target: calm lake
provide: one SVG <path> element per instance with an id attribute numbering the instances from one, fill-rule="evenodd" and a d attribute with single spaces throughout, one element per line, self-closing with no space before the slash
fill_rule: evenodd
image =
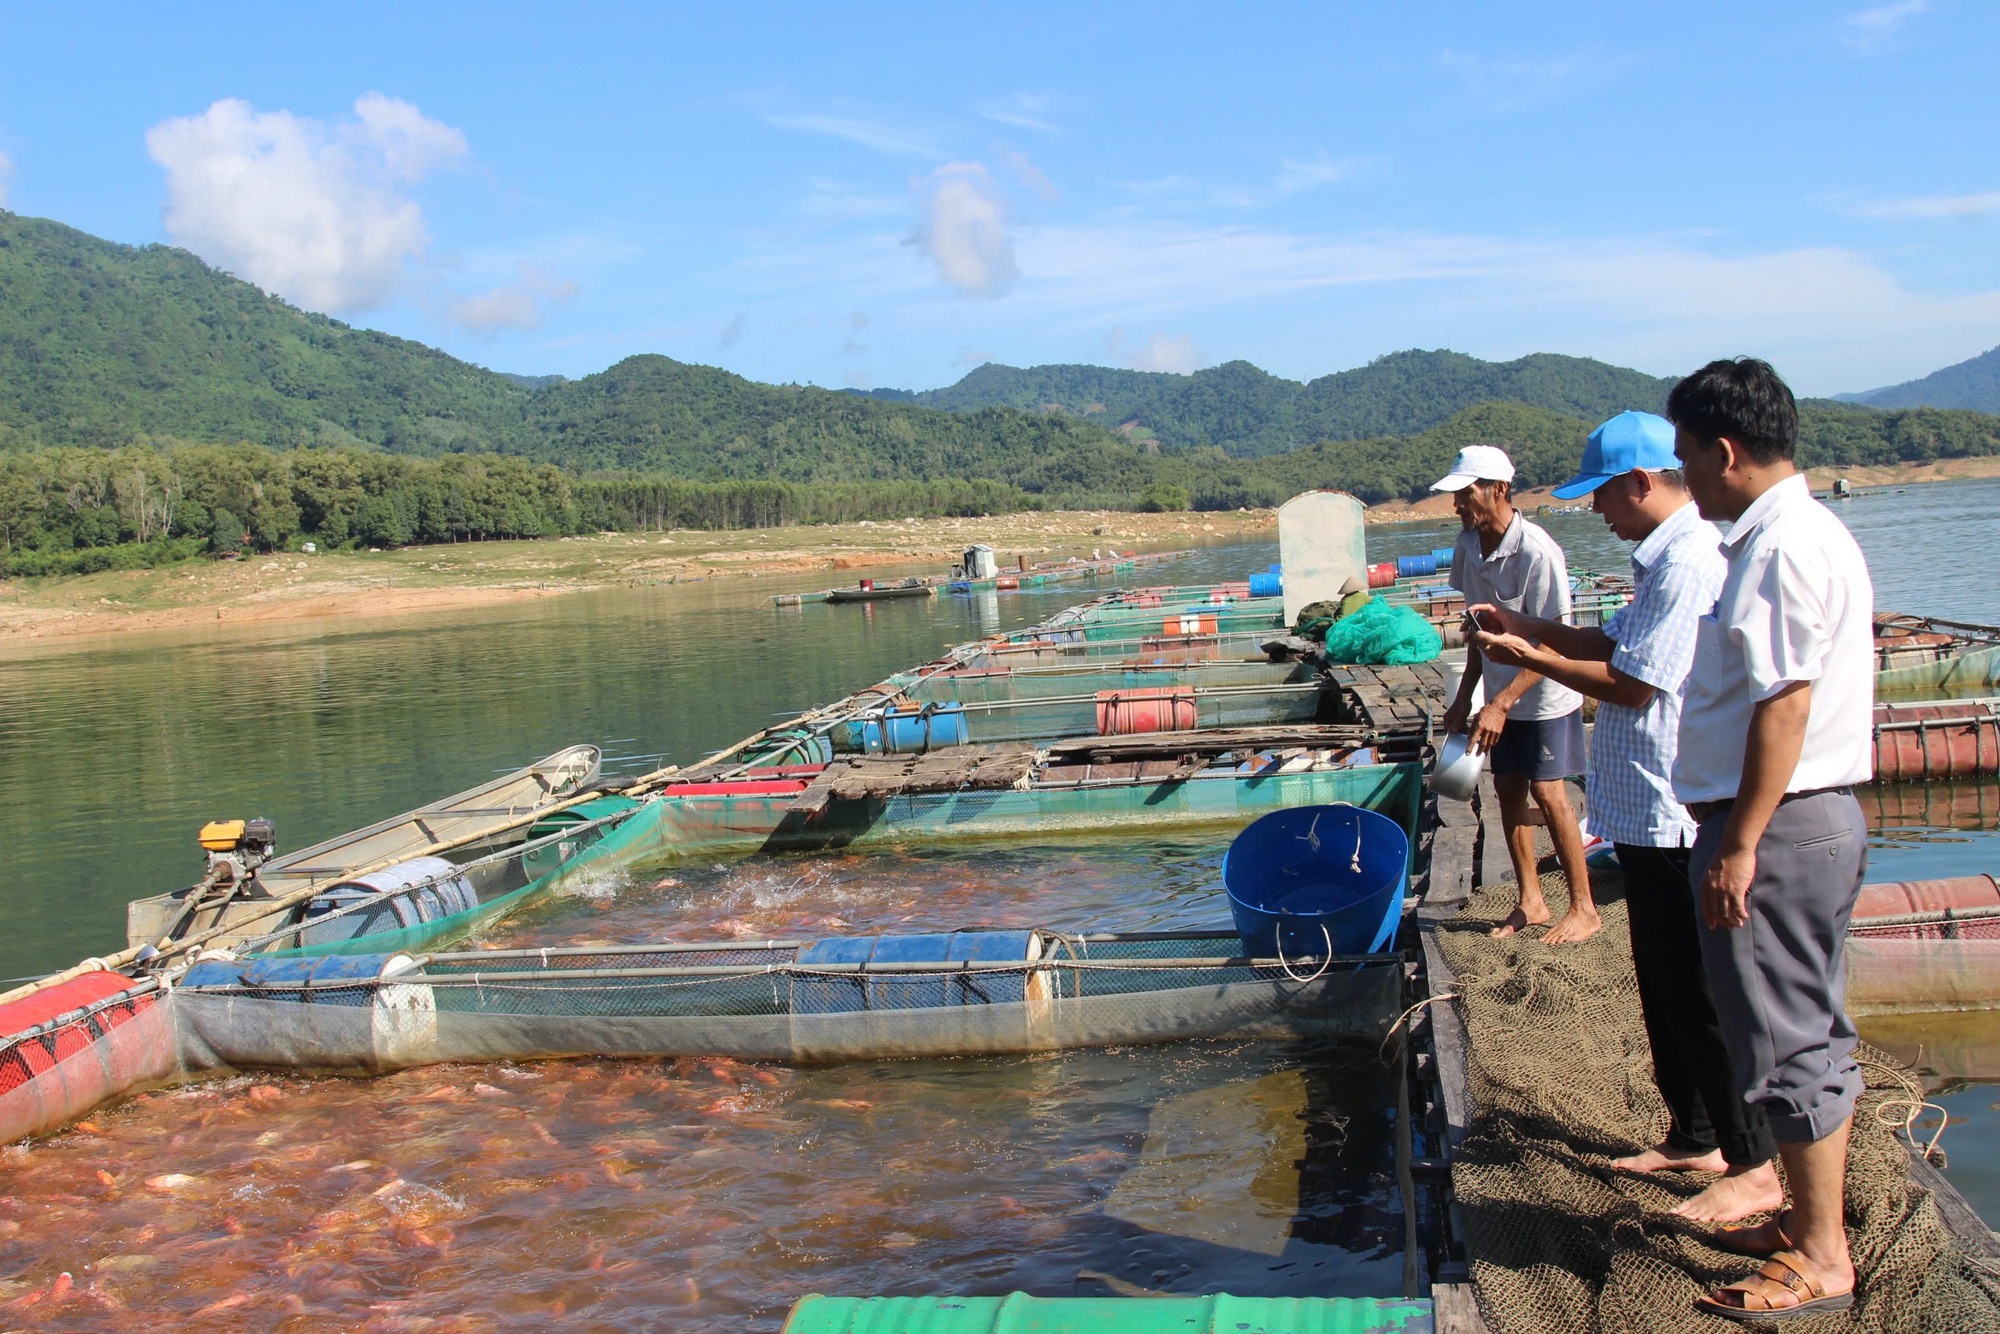
<path id="1" fill-rule="evenodd" d="M 1399 1288 L 1402 1225 L 1389 1148 L 1391 1081 L 1370 1052 L 1212 1044 L 1021 1058 L 789 1069 L 719 1063 L 596 1062 L 425 1070 L 378 1080 L 239 1079 L 144 1095 L 14 1159 L 0 1203 L 0 1271 L 28 1283 L 89 1266 L 108 1302 L 215 1326 L 536 1327 L 564 1313 L 603 1328 L 774 1327 L 800 1292 L 1192 1290 L 1389 1294 Z M 576 741 L 603 744 L 614 769 L 692 762 L 787 713 L 830 700 L 977 634 L 1026 625 L 1091 593 L 1093 585 L 849 607 L 770 608 L 769 595 L 826 585 L 825 575 L 613 590 L 447 616 L 194 631 L 0 648 L 0 830 L 11 852 L 0 976 L 34 975 L 122 944 L 123 903 L 196 877 L 195 830 L 211 817 L 270 815 L 286 848 L 300 846 L 462 788 Z M 639 875 L 560 900 L 503 928 L 509 943 L 1022 925 L 1130 929 L 1225 922 L 1217 875 L 1226 837 L 755 859 Z M 1991 622 L 2000 561 L 1990 540 L 2000 481 L 1873 491 L 1839 508 L 1871 557 L 1879 607 Z M 1872 805 L 1875 880 L 1989 870 L 2000 860 L 1992 794 L 1973 788 L 1886 791 Z M 1951 1094 L 1953 1172 L 1989 1218 L 2000 1217 L 1991 1085 Z M 1275 543 L 1214 547 L 1143 573 L 1146 583 L 1239 579 L 1275 560 Z M 1624 570 L 1627 550 L 1587 513 L 1546 519 L 1579 568 Z M 1975 1028 L 1944 1057 L 1930 1068 L 1976 1081 L 2000 1077 L 2000 1047 Z M 1372 529 L 1370 559 L 1421 552 L 1449 542 L 1456 524 Z M 142 1184 L 162 1172 L 189 1178 L 165 1193 Z"/>

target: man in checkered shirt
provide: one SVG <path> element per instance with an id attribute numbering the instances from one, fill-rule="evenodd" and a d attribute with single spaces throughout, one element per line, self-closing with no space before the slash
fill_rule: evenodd
<path id="1" fill-rule="evenodd" d="M 1486 605 L 1473 610 L 1498 633 L 1478 633 L 1474 641 L 1488 660 L 1522 667 L 1600 700 L 1587 769 L 1589 817 L 1593 832 L 1614 843 L 1626 884 L 1632 954 L 1657 1082 L 1672 1119 L 1665 1142 L 1615 1162 L 1625 1170 L 1721 1173 L 1721 1177 L 1674 1212 L 1702 1221 L 1730 1221 L 1779 1206 L 1783 1198 L 1774 1168 L 1775 1142 L 1762 1106 L 1746 1103 L 1737 1088 L 1704 967 L 1688 870 L 1696 825 L 1671 791 L 1683 685 L 1693 662 L 1698 619 L 1715 605 L 1726 571 L 1719 532 L 1694 507 L 1674 452 L 1674 426 L 1656 415 L 1628 411 L 1603 424 L 1589 439 L 1579 475 L 1553 492 L 1561 500 L 1592 495 L 1592 507 L 1619 538 L 1639 543 L 1632 554 L 1635 590 L 1632 602 L 1601 629 L 1574 627 Z"/>

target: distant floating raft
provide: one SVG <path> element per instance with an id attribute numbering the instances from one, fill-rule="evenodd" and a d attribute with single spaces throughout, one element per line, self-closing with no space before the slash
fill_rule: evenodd
<path id="1" fill-rule="evenodd" d="M 2000 1009 L 2000 888 L 1992 876 L 1979 875 L 1927 881 L 1865 885 L 1851 919 L 1847 951 L 1848 988 L 1846 1003 L 1850 1013 L 1863 1016 Z"/>
<path id="2" fill-rule="evenodd" d="M 1232 933 L 1161 933 L 1078 936 L 1023 930 L 782 942 L 533 949 L 452 954 L 202 963 L 189 971 L 172 993 L 185 1059 L 193 1065 L 380 1070 L 439 1062 L 603 1056 L 713 1056 L 808 1061 L 1013 1053 L 1233 1036 L 1379 1038 L 1402 1006 L 1402 960 L 1395 953 L 1286 960 L 1244 958 Z"/>

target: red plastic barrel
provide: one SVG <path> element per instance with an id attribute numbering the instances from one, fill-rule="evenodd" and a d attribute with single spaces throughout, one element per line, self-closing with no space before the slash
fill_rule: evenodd
<path id="1" fill-rule="evenodd" d="M 667 784 L 663 791 L 663 796 L 674 797 L 705 796 L 758 796 L 795 794 L 804 790 L 809 785 L 805 779 L 780 778 L 709 781 L 696 781 Z"/>
<path id="2" fill-rule="evenodd" d="M 1954 938 L 2000 939 L 2000 916 L 1978 918 L 1968 921 L 1941 920 L 1932 924 L 1904 924 L 1888 927 L 1871 927 L 1868 919 L 1914 915 L 1935 915 L 1943 919 L 1945 913 L 2000 910 L 2000 886 L 1990 874 L 1935 880 L 1864 885 L 1855 907 L 1850 929 L 1868 934 L 1927 939 Z"/>
<path id="3" fill-rule="evenodd" d="M 1875 764 L 1877 781 L 1888 782 L 1967 777 L 2000 773 L 2000 716 L 1987 706 L 1971 702 L 1927 705 L 1879 705 L 1875 714 Z"/>
<path id="4" fill-rule="evenodd" d="M 0 1007 L 0 1029 L 12 1037 L 0 1040 L 0 1140 L 11 1140 L 52 1129 L 142 1082 L 163 1078 L 175 1068 L 176 1052 L 172 1030 L 153 990 L 128 995 L 135 983 L 120 974 L 96 970 Z M 20 1034 L 62 1016 L 95 1005 L 93 1012 L 28 1037 Z"/>
<path id="5" fill-rule="evenodd" d="M 1134 735 L 1194 729 L 1198 724 L 1194 690 L 1190 687 L 1141 687 L 1120 691 L 1101 691 L 1096 694 L 1097 734 L 1108 736 Z"/>
<path id="6" fill-rule="evenodd" d="M 1166 618 L 1163 627 L 1163 633 L 1169 636 L 1215 635 L 1218 629 L 1218 621 L 1216 616 L 1191 611 Z"/>
<path id="7" fill-rule="evenodd" d="M 1018 589 L 1019 585 L 1018 577 L 1010 575 L 996 578 L 995 585 L 996 589 L 1005 590 Z"/>
<path id="8" fill-rule="evenodd" d="M 1392 586 L 1397 580 L 1397 566 L 1392 562 L 1371 565 L 1367 567 L 1367 580 L 1369 589 Z"/>

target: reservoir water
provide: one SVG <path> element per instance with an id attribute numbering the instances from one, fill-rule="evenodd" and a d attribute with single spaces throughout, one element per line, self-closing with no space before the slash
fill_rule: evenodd
<path id="1" fill-rule="evenodd" d="M 0 1226 L 0 1303 L 71 1270 L 105 1307 L 47 1312 L 48 1327 L 101 1328 L 115 1305 L 215 1328 L 528 1328 L 565 1315 L 599 1328 L 772 1328 L 799 1292 L 1188 1291 L 1387 1293 L 1399 1290 L 1402 1225 L 1388 1142 L 1392 1083 L 1371 1051 L 1212 1044 L 999 1060 L 886 1063 L 796 1070 L 718 1062 L 586 1062 L 443 1068 L 374 1080 L 238 1079 L 142 1095 L 43 1145 L 10 1151 Z M 769 608 L 769 594 L 823 585 L 824 576 L 615 590 L 445 616 L 222 629 L 0 648 L 0 829 L 11 854 L 0 975 L 34 974 L 122 944 L 123 902 L 194 878 L 194 831 L 210 817 L 269 814 L 285 846 L 299 846 L 463 787 L 575 741 L 598 741 L 626 769 L 693 761 L 788 712 L 829 700 L 980 633 L 1024 625 L 1089 594 L 1091 586 L 849 607 Z M 1224 836 L 771 859 L 684 867 L 597 884 L 507 925 L 493 939 L 517 943 L 1027 925 L 1108 929 L 1210 925 L 1225 919 L 1217 877 Z M 2000 481 L 1871 492 L 1839 508 L 1871 556 L 1880 606 L 1988 622 L 2000 563 L 1989 539 Z M 1872 800 L 1874 879 L 1898 879 L 1994 868 L 1993 793 L 1964 785 L 1887 791 Z M 2000 1217 L 1991 1084 L 1951 1092 L 1953 1171 L 1989 1218 Z M 1144 575 L 1149 583 L 1239 578 L 1275 559 L 1274 544 L 1209 548 Z M 1967 1081 L 2000 1078 L 2000 1049 L 1977 1027 L 1957 1043 L 1893 1050 Z M 1623 570 L 1627 551 L 1590 515 L 1545 519 L 1580 568 Z M 1409 525 L 1370 530 L 1371 560 L 1450 542 L 1452 528 Z"/>

